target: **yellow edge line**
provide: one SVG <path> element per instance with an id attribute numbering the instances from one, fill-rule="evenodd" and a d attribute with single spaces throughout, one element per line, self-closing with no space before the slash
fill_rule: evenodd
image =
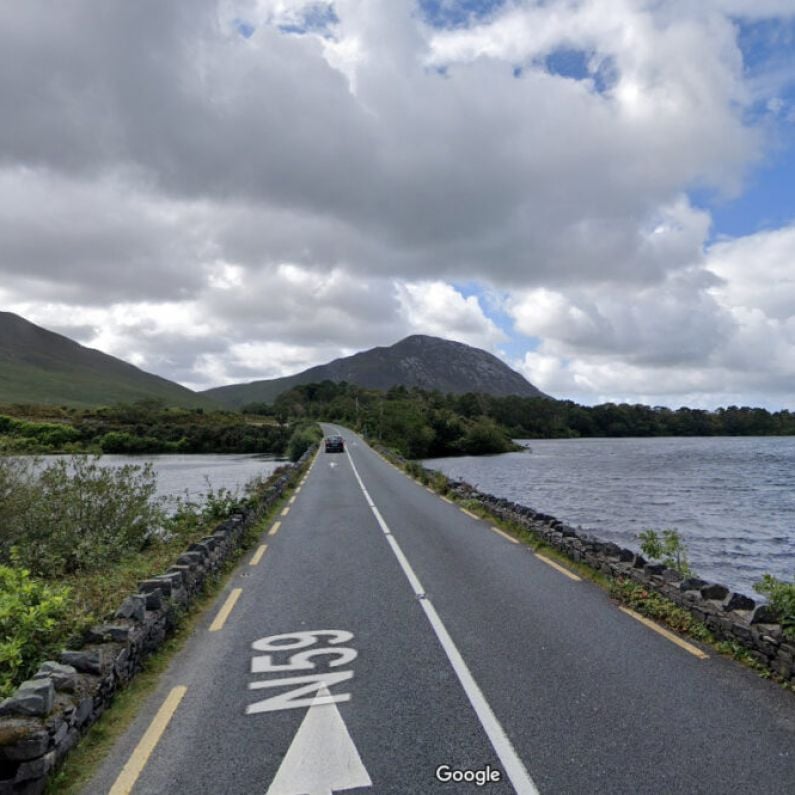
<path id="1" fill-rule="evenodd" d="M 232 610 L 241 594 L 242 590 L 240 587 L 232 590 L 209 628 L 210 632 L 218 631 L 222 628 Z"/>
<path id="2" fill-rule="evenodd" d="M 503 531 L 496 527 L 492 526 L 489 528 L 494 532 L 500 535 L 512 543 L 517 544 L 519 543 L 519 541 Z"/>
<path id="3" fill-rule="evenodd" d="M 644 616 L 626 607 L 619 606 L 619 610 L 635 619 L 657 633 L 699 659 L 704 660 L 710 656 L 697 647 L 685 641 L 675 634 Z"/>
<path id="4" fill-rule="evenodd" d="M 468 516 L 469 517 L 478 520 L 481 518 L 465 508 L 460 508 L 461 512 Z"/>
<path id="5" fill-rule="evenodd" d="M 296 499 L 296 495 L 294 494 L 289 500 L 289 504 L 291 505 L 295 503 Z"/>
<path id="6" fill-rule="evenodd" d="M 267 544 L 262 544 L 264 545 L 259 546 L 255 553 L 252 557 L 249 563 L 250 566 L 257 566 L 265 553 L 267 549 Z"/>
<path id="7" fill-rule="evenodd" d="M 271 536 L 275 535 L 278 531 L 281 525 L 281 521 L 276 521 L 272 526 L 270 529 L 268 534 Z"/>
<path id="8" fill-rule="evenodd" d="M 450 499 L 444 496 L 441 496 L 441 499 L 447 503 L 449 504 L 453 504 L 453 501 Z"/>
<path id="9" fill-rule="evenodd" d="M 280 515 L 283 517 L 284 517 L 289 513 L 290 507 L 288 504 L 282 511 Z"/>
<path id="10" fill-rule="evenodd" d="M 428 487 L 425 487 L 425 490 L 430 493 L 435 495 L 436 493 L 434 490 Z"/>
<path id="11" fill-rule="evenodd" d="M 128 795 L 131 791 L 159 740 L 179 705 L 187 690 L 187 686 L 177 686 L 172 689 L 159 709 L 147 730 L 132 753 L 127 762 L 109 791 L 109 795 Z"/>
<path id="12" fill-rule="evenodd" d="M 580 577 L 554 561 L 538 553 L 534 553 L 537 558 L 574 581 L 581 581 Z"/>
<path id="13" fill-rule="evenodd" d="M 295 490 L 295 494 L 296 496 L 300 492 L 302 488 L 302 484 L 300 484 Z"/>

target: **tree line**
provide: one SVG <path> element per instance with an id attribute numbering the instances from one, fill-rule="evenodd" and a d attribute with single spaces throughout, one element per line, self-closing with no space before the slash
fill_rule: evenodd
<path id="1" fill-rule="evenodd" d="M 143 401 L 132 405 L 123 404 L 95 409 L 58 409 L 26 406 L 8 407 L 0 415 L 0 453 L 88 452 L 126 454 L 151 453 L 262 453 L 284 454 L 294 429 L 273 420 L 251 421 L 238 412 L 164 407 L 159 401 Z"/>
<path id="2" fill-rule="evenodd" d="M 611 403 L 589 406 L 546 398 L 500 397 L 471 393 L 456 395 L 399 386 L 384 391 L 326 381 L 296 387 L 280 395 L 273 404 L 253 403 L 238 411 L 168 408 L 156 400 L 92 409 L 22 406 L 0 408 L 0 453 L 94 452 L 99 453 L 292 453 L 289 442 L 303 421 L 324 420 L 348 425 L 412 458 L 507 452 L 516 448 L 511 439 L 532 438 L 767 435 L 795 435 L 795 414 L 787 410 L 772 412 L 762 408 L 732 406 L 711 410 Z"/>
<path id="3" fill-rule="evenodd" d="M 300 418 L 338 422 L 355 428 L 413 458 L 500 452 L 512 449 L 511 439 L 528 438 L 771 435 L 795 435 L 795 414 L 785 410 L 774 412 L 761 408 L 731 406 L 714 410 L 608 403 L 591 407 L 547 398 L 500 397 L 471 393 L 455 395 L 398 386 L 384 392 L 345 383 L 324 382 L 295 387 L 279 396 L 273 404 L 248 404 L 242 411 L 252 414 L 271 416 L 277 421 Z"/>

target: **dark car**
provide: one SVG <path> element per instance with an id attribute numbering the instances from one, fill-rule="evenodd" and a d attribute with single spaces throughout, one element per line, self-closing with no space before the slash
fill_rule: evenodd
<path id="1" fill-rule="evenodd" d="M 325 437 L 325 453 L 337 452 L 344 453 L 344 441 L 342 436 L 336 435 Z"/>

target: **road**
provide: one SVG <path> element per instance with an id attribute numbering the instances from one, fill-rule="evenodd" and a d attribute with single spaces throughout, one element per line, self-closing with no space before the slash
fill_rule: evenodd
<path id="1" fill-rule="evenodd" d="M 453 793 L 791 793 L 795 791 L 795 696 L 716 654 L 679 646 L 618 609 L 596 585 L 570 577 L 398 472 L 351 432 L 341 429 L 348 442 L 346 454 L 319 454 L 293 503 L 243 563 L 86 790 L 90 793 L 258 793 L 274 795 Z"/>

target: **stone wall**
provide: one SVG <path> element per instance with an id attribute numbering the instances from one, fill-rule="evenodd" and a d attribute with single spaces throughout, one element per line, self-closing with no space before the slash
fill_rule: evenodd
<path id="1" fill-rule="evenodd" d="M 697 620 L 705 624 L 718 639 L 735 642 L 746 648 L 757 662 L 785 681 L 795 683 L 795 640 L 786 638 L 775 614 L 767 604 L 756 604 L 754 600 L 717 583 L 711 583 L 696 577 L 684 577 L 677 571 L 659 564 L 647 562 L 641 555 L 568 526 L 554 517 L 513 502 L 484 493 L 463 482 L 452 482 L 451 495 L 462 500 L 476 500 L 494 516 L 518 525 L 574 561 L 581 562 L 610 577 L 630 579 L 663 596 L 690 612 Z"/>
<path id="2" fill-rule="evenodd" d="M 755 600 L 717 583 L 713 583 L 694 577 L 683 577 L 678 571 L 645 560 L 640 554 L 566 525 L 555 517 L 514 502 L 485 493 L 462 481 L 449 481 L 450 495 L 459 500 L 473 500 L 479 502 L 491 515 L 515 524 L 576 562 L 583 563 L 609 577 L 629 579 L 666 598 L 688 611 L 720 640 L 736 643 L 748 650 L 755 661 L 785 682 L 795 683 L 795 639 L 786 638 L 776 615 L 767 604 L 756 604 Z M 393 452 L 377 446 L 382 454 L 403 465 L 408 463 Z M 428 476 L 441 474 L 424 469 Z"/>
<path id="3" fill-rule="evenodd" d="M 0 704 L 0 795 L 8 793 L 31 795 L 43 792 L 48 778 L 110 704 L 116 692 L 127 684 L 141 668 L 146 657 L 159 648 L 176 626 L 180 616 L 202 590 L 207 578 L 220 570 L 239 550 L 246 531 L 263 517 L 294 482 L 315 451 L 314 447 L 308 450 L 297 463 L 284 466 L 269 481 L 253 507 L 220 523 L 211 534 L 190 546 L 165 573 L 140 582 L 137 593 L 125 598 L 112 620 L 92 628 L 85 638 L 82 648 L 62 651 L 59 660 L 44 661 L 31 679 L 21 684 L 15 693 Z"/>

